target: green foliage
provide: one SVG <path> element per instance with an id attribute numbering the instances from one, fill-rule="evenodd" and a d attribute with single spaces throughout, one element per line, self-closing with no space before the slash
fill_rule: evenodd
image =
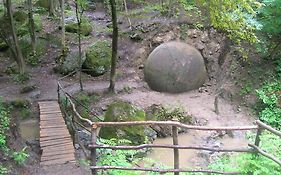
<path id="1" fill-rule="evenodd" d="M 8 168 L 7 168 L 2 165 L 1 164 L 0 162 L 0 175 L 4 175 L 9 173 L 9 172 Z"/>
<path id="2" fill-rule="evenodd" d="M 279 175 L 281 171 L 281 167 L 278 164 L 262 155 L 258 155 L 253 153 L 243 153 L 235 155 L 234 155 L 230 157 L 230 156 L 225 155 L 221 157 L 220 157 L 213 163 L 209 166 L 212 169 L 223 171 L 230 171 L 241 172 L 242 175 L 247 175 L 252 173 L 255 175 Z M 260 147 L 267 152 L 275 156 L 276 157 L 281 157 L 281 151 L 280 149 L 281 145 L 281 141 L 280 137 L 271 133 L 265 132 L 261 135 L 261 142 Z M 249 139 L 254 141 L 253 137 Z"/>
<path id="3" fill-rule="evenodd" d="M 80 31 L 82 35 L 87 36 L 91 34 L 89 33 L 91 33 L 93 29 L 91 24 L 90 23 L 88 19 L 84 18 L 82 18 L 81 27 L 81 31 Z M 77 33 L 78 31 L 78 26 L 77 22 L 71 22 L 67 24 L 66 23 L 65 30 L 68 32 L 73 33 Z"/>
<path id="4" fill-rule="evenodd" d="M 246 41 L 250 43 L 255 43 L 259 41 L 255 33 L 258 26 L 255 18 L 257 13 L 257 9 L 263 5 L 255 0 L 238 0 L 234 1 L 230 0 L 221 1 L 217 0 L 211 0 L 209 1 L 201 0 L 201 3 L 206 6 L 209 10 L 211 23 L 215 28 L 225 31 L 230 39 L 234 41 L 238 44 L 241 44 L 242 41 Z"/>
<path id="5" fill-rule="evenodd" d="M 263 40 L 263 47 L 261 51 L 265 52 L 266 56 L 271 58 L 272 59 L 277 59 L 281 56 L 280 47 L 281 41 L 280 43 L 281 35 L 281 0 L 263 0 L 264 5 L 262 9 L 259 12 L 259 21 L 261 22 L 262 26 L 262 32 L 266 34 L 266 36 Z"/>
<path id="6" fill-rule="evenodd" d="M 136 156 L 139 152 L 140 151 L 132 150 L 119 150 L 103 149 L 99 149 L 98 152 L 100 155 L 98 159 L 98 166 L 114 166 L 129 167 L 133 167 L 134 165 L 138 160 Z M 123 145 L 128 145 L 132 144 L 132 142 L 128 140 L 122 139 L 109 139 L 111 140 L 103 139 L 98 139 L 98 144 L 114 146 Z M 140 175 L 141 173 L 135 171 L 131 171 L 111 170 L 107 170 L 104 174 L 111 175 Z M 104 172 L 100 173 L 103 174 L 103 173 Z"/>
<path id="7" fill-rule="evenodd" d="M 9 129 L 10 121 L 10 112 L 9 108 L 6 107 L 3 102 L 2 98 L 0 96 L 0 151 L 3 151 L 5 155 L 6 154 L 8 150 L 8 148 L 6 144 L 7 142 L 7 138 L 6 133 Z"/>
<path id="8" fill-rule="evenodd" d="M 21 151 L 17 152 L 14 152 L 12 155 L 13 160 L 18 164 L 20 165 L 24 165 L 24 164 L 29 156 L 29 155 L 26 150 L 27 147 L 24 147 Z"/>
<path id="9" fill-rule="evenodd" d="M 16 83 L 20 83 L 21 84 L 29 80 L 30 79 L 30 75 L 27 73 L 23 73 L 25 74 L 13 74 L 13 81 Z"/>
<path id="10" fill-rule="evenodd" d="M 259 98 L 262 102 L 263 105 L 260 114 L 260 119 L 265 122 L 278 129 L 281 130 L 281 117 L 280 119 L 281 113 L 281 109 L 280 105 L 281 105 L 280 101 L 281 97 L 281 82 L 279 81 L 278 81 L 271 83 L 267 83 L 260 89 L 256 91 Z"/>

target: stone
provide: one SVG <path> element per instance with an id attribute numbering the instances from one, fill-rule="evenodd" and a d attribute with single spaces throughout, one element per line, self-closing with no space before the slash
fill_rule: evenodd
<path id="1" fill-rule="evenodd" d="M 157 91 L 162 92 L 177 93 L 186 92 L 190 90 L 196 89 L 203 85 L 207 76 L 206 70 L 203 58 L 198 50 L 191 46 L 184 43 L 172 41 L 172 42 L 165 43 L 157 47 L 149 56 L 145 64 L 144 71 L 145 80 L 148 84 L 151 89 Z"/>
<path id="2" fill-rule="evenodd" d="M 54 71 L 60 73 L 64 75 L 67 75 L 75 70 L 79 69 L 80 65 L 79 67 L 79 52 L 73 52 L 71 53 L 70 53 L 65 57 L 64 62 L 60 65 L 54 68 Z M 85 60 L 85 54 L 83 51 L 82 56 L 82 64 Z"/>
<path id="3" fill-rule="evenodd" d="M 84 72 L 89 74 L 92 76 L 99 76 L 103 74 L 109 70 L 111 61 L 111 49 L 110 42 L 105 40 L 99 40 L 90 47 L 86 52 L 86 58 L 84 63 L 83 64 L 83 69 L 85 69 Z"/>
<path id="4" fill-rule="evenodd" d="M 28 93 L 36 89 L 36 85 L 34 84 L 30 84 L 32 85 L 27 85 L 23 87 L 20 91 L 20 93 Z"/>
<path id="5" fill-rule="evenodd" d="M 104 121 L 106 122 L 139 121 L 145 121 L 146 119 L 145 111 L 131 104 L 126 102 L 119 101 L 109 105 L 108 109 L 105 114 Z M 121 127 L 103 127 L 100 129 L 99 136 L 102 138 L 109 139 L 113 138 L 130 140 L 134 146 L 135 145 L 146 143 L 145 142 L 147 137 L 146 135 L 145 128 L 147 127 L 141 126 L 129 126 L 123 127 L 125 126 Z"/>
<path id="6" fill-rule="evenodd" d="M 88 20 L 84 19 L 82 19 L 81 28 L 81 34 L 85 36 L 86 36 L 90 35 L 93 29 L 92 26 Z M 67 25 L 66 23 L 65 30 L 68 32 L 73 33 L 77 33 L 78 31 L 78 27 L 77 22 L 72 22 L 74 21 L 70 22 Z"/>

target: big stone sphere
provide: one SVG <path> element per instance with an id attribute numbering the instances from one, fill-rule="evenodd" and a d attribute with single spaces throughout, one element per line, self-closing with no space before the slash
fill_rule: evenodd
<path id="1" fill-rule="evenodd" d="M 184 92 L 198 88 L 202 86 L 207 76 L 206 74 L 206 70 L 203 58 L 198 50 L 191 46 L 184 43 L 178 42 L 168 42 L 161 45 L 154 49 L 152 53 L 149 56 L 145 64 L 144 70 L 145 80 L 148 84 L 150 88 L 156 91 L 163 92 L 177 93 Z"/>

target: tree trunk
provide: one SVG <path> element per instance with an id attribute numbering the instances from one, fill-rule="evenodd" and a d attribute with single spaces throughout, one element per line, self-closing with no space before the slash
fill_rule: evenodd
<path id="1" fill-rule="evenodd" d="M 54 16 L 54 10 L 55 12 L 54 7 L 54 1 L 53 0 L 49 0 L 49 14 L 50 16 Z"/>
<path id="2" fill-rule="evenodd" d="M 11 0 L 6 0 L 7 13 L 9 18 L 9 22 L 11 27 L 12 36 L 14 44 L 14 45 L 16 56 L 15 58 L 17 63 L 19 67 L 19 70 L 20 74 L 24 74 L 25 72 L 25 64 L 23 56 L 20 48 L 18 43 L 18 39 L 16 33 L 15 27 L 13 22 L 13 18 L 11 4 Z"/>
<path id="3" fill-rule="evenodd" d="M 64 10 L 65 0 L 61 0 L 60 3 L 61 1 L 60 5 L 61 13 L 61 19 L 62 33 L 61 37 L 62 51 L 62 55 L 65 55 L 66 48 L 65 39 L 65 15 Z"/>
<path id="4" fill-rule="evenodd" d="M 116 1 L 114 0 L 110 0 L 111 9 L 112 13 L 113 33 L 112 44 L 112 53 L 111 64 L 110 81 L 109 91 L 112 92 L 114 92 L 115 88 L 116 70 L 117 55 L 118 43 L 118 31 L 117 20 L 116 5 Z"/>
<path id="5" fill-rule="evenodd" d="M 132 25 L 129 15 L 128 11 L 127 4 L 126 0 L 123 0 L 125 11 L 126 15 L 129 25 L 130 30 L 132 30 Z"/>
<path id="6" fill-rule="evenodd" d="M 79 57 L 79 78 L 80 90 L 83 91 L 82 76 L 82 56 L 81 41 L 81 21 L 82 23 L 81 18 L 82 14 L 79 13 L 79 9 L 77 0 L 75 2 L 75 4 L 76 16 L 78 28 L 77 32 L 78 34 L 78 41 Z"/>
<path id="7" fill-rule="evenodd" d="M 36 42 L 35 27 L 33 16 L 32 0 L 27 0 L 28 8 L 29 24 L 30 35 L 31 39 L 32 53 L 34 55 L 36 51 L 35 52 L 36 46 Z"/>

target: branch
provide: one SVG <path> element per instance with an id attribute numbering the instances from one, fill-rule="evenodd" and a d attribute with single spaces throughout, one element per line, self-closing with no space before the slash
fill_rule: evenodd
<path id="1" fill-rule="evenodd" d="M 272 160 L 281 166 L 281 161 L 274 157 L 274 156 L 267 153 L 255 145 L 253 144 L 247 144 L 254 149 L 256 151 L 262 155 Z"/>

